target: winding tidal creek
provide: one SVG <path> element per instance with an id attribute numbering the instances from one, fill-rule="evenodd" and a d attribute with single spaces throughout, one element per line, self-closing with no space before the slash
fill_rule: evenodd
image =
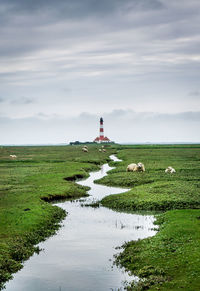
<path id="1" fill-rule="evenodd" d="M 108 164 L 104 164 L 98 172 L 91 172 L 89 178 L 76 182 L 81 185 L 89 186 L 90 190 L 88 191 L 89 197 L 83 198 L 73 201 L 68 201 L 56 203 L 56 205 L 66 210 L 68 214 L 57 234 L 49 238 L 44 242 L 40 243 L 39 247 L 44 250 L 38 254 L 34 254 L 29 260 L 24 263 L 24 268 L 14 275 L 14 279 L 8 282 L 6 286 L 6 291 L 34 291 L 39 290 L 44 291 L 48 290 L 53 291 L 90 291 L 123 290 L 127 282 L 137 279 L 130 275 L 121 268 L 119 268 L 113 264 L 114 255 L 118 253 L 117 246 L 121 246 L 124 242 L 141 239 L 155 235 L 154 217 L 151 215 L 146 215 L 130 214 L 117 212 L 101 206 L 98 208 L 87 207 L 83 205 L 99 200 L 108 195 L 125 192 L 130 189 L 110 187 L 94 184 L 94 180 L 99 179 L 106 175 L 109 170 L 113 169 Z M 115 161 L 120 161 L 113 154 L 109 157 Z"/>

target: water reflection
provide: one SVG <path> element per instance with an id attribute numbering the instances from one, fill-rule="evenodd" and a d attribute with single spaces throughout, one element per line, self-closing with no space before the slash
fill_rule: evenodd
<path id="1" fill-rule="evenodd" d="M 45 250 L 38 255 L 32 256 L 25 264 L 24 268 L 15 275 L 14 279 L 7 284 L 6 289 L 8 291 L 62 290 L 83 291 L 93 290 L 97 291 L 108 290 L 124 290 L 123 282 L 132 280 L 135 277 L 130 277 L 125 271 L 114 266 L 112 262 L 113 256 L 120 251 L 114 248 L 121 245 L 126 241 L 141 239 L 155 234 L 154 225 L 153 226 L 154 217 L 149 215 L 148 216 L 133 214 L 116 212 L 104 207 L 95 208 L 87 207 L 81 207 L 93 201 L 99 200 L 108 195 L 120 193 L 129 190 L 95 184 L 93 181 L 106 175 L 107 171 L 113 169 L 106 163 L 99 171 L 91 173 L 89 177 L 85 180 L 77 182 L 80 184 L 92 187 L 88 192 L 91 196 L 74 201 L 61 202 L 56 204 L 67 211 L 68 215 L 63 222 L 63 226 L 55 236 L 51 237 L 38 245 Z M 116 156 L 111 156 L 111 158 L 116 160 Z"/>

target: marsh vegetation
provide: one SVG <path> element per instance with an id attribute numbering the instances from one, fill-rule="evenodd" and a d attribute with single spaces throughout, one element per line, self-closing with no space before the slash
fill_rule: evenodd
<path id="1" fill-rule="evenodd" d="M 132 241 L 125 244 L 121 253 L 117 257 L 116 262 L 142 279 L 137 285 L 130 287 L 130 290 L 176 290 L 180 288 L 184 290 L 198 290 L 200 285 L 200 264 L 199 260 L 200 246 L 200 240 L 199 236 L 200 226 L 200 145 L 127 146 L 113 145 L 108 147 L 106 153 L 100 153 L 97 146 L 91 146 L 88 153 L 82 152 L 80 147 L 76 146 L 44 147 L 1 147 L 0 152 L 0 167 L 1 177 L 0 200 L 0 279 L 2 288 L 5 281 L 11 278 L 12 274 L 21 268 L 25 260 L 35 252 L 39 251 L 35 245 L 54 233 L 59 227 L 60 223 L 67 213 L 61 208 L 46 202 L 61 198 L 74 199 L 88 195 L 86 191 L 87 187 L 75 183 L 76 178 L 88 177 L 88 172 L 99 169 L 100 164 L 110 161 L 110 165 L 117 167 L 95 183 L 118 187 L 122 187 L 132 189 L 126 193 L 107 196 L 100 202 L 105 206 L 120 211 L 130 212 L 147 210 L 162 211 L 157 217 L 157 223 L 160 228 L 159 232 L 153 237 L 137 241 Z M 147 171 L 139 173 L 126 172 L 127 164 L 134 163 L 143 162 Z M 111 162 L 108 156 L 114 152 L 123 162 Z M 177 170 L 172 176 L 164 171 L 169 165 Z M 14 154 L 18 157 L 12 160 L 9 154 Z"/>
<path id="2" fill-rule="evenodd" d="M 200 227 L 200 146 L 196 145 L 176 146 L 130 146 L 120 150 L 118 156 L 124 162 L 116 164 L 116 169 L 109 172 L 109 175 L 96 182 L 108 185 L 119 185 L 133 188 L 126 193 L 108 196 L 102 200 L 102 204 L 113 209 L 122 211 L 147 210 L 151 210 L 166 211 L 161 214 L 157 215 L 157 223 L 160 227 L 159 232 L 153 237 L 142 240 L 129 242 L 123 246 L 124 251 L 117 257 L 116 262 L 120 264 L 142 279 L 139 284 L 133 285 L 129 290 L 176 290 L 180 289 L 185 290 L 198 290 L 200 287 L 200 263 L 199 259 L 200 247 L 200 236 L 199 238 Z M 144 173 L 125 172 L 127 164 L 139 161 L 144 162 L 146 170 Z M 173 166 L 177 171 L 173 174 L 169 174 L 164 171 L 169 165 Z"/>
<path id="3" fill-rule="evenodd" d="M 38 249 L 35 245 L 54 233 L 59 227 L 61 220 L 66 216 L 66 212 L 61 208 L 46 202 L 58 199 L 73 199 L 87 195 L 86 191 L 89 187 L 84 187 L 67 180 L 74 180 L 74 177 L 88 177 L 88 171 L 97 170 L 99 165 L 109 160 L 109 154 L 114 151 L 111 149 L 104 154 L 100 154 L 95 146 L 92 146 L 89 153 L 83 153 L 80 147 L 72 146 L 55 146 L 31 147 L 1 147 L 0 152 L 0 222 L 0 287 L 2 287 L 7 280 L 11 278 L 13 273 L 19 270 L 22 266 L 24 261 L 28 259 Z M 9 154 L 15 154 L 18 158 L 12 159 Z"/>

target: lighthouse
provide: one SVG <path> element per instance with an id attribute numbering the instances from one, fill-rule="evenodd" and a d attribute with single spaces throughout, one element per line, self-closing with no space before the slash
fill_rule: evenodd
<path id="1" fill-rule="evenodd" d="M 100 121 L 99 136 L 95 138 L 94 142 L 100 143 L 104 142 L 102 143 L 106 143 L 111 142 L 108 137 L 104 136 L 104 129 L 103 124 L 104 122 L 102 117 L 101 116 Z"/>
<path id="2" fill-rule="evenodd" d="M 101 116 L 100 121 L 100 126 L 99 135 L 99 139 L 102 140 L 104 139 L 104 132 L 103 123 L 103 119 Z"/>

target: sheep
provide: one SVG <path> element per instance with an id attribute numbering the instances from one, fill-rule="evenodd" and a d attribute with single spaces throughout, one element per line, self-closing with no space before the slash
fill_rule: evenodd
<path id="1" fill-rule="evenodd" d="M 82 149 L 83 152 L 88 152 L 88 149 L 84 147 Z"/>
<path id="2" fill-rule="evenodd" d="M 102 149 L 102 152 L 106 152 L 106 149 Z"/>
<path id="3" fill-rule="evenodd" d="M 145 169 L 144 165 L 140 162 L 137 164 L 133 163 L 128 165 L 126 171 L 129 172 L 129 171 L 136 172 L 134 171 L 141 172 L 139 171 L 144 172 L 145 170 Z"/>
<path id="4" fill-rule="evenodd" d="M 87 149 L 89 148 L 85 145 L 82 147 Z"/>
<path id="5" fill-rule="evenodd" d="M 101 148 L 100 150 L 99 148 L 99 152 L 102 152 Z"/>
<path id="6" fill-rule="evenodd" d="M 10 157 L 14 159 L 15 158 L 17 158 L 17 156 L 15 155 L 10 155 Z"/>
<path id="7" fill-rule="evenodd" d="M 100 146 L 103 148 L 104 148 L 104 145 Z"/>
<path id="8" fill-rule="evenodd" d="M 133 163 L 128 165 L 126 170 L 127 172 L 132 171 L 136 171 L 137 165 L 138 164 Z"/>
<path id="9" fill-rule="evenodd" d="M 165 173 L 170 173 L 171 174 L 176 172 L 175 169 L 170 166 L 167 168 L 166 167 Z"/>

